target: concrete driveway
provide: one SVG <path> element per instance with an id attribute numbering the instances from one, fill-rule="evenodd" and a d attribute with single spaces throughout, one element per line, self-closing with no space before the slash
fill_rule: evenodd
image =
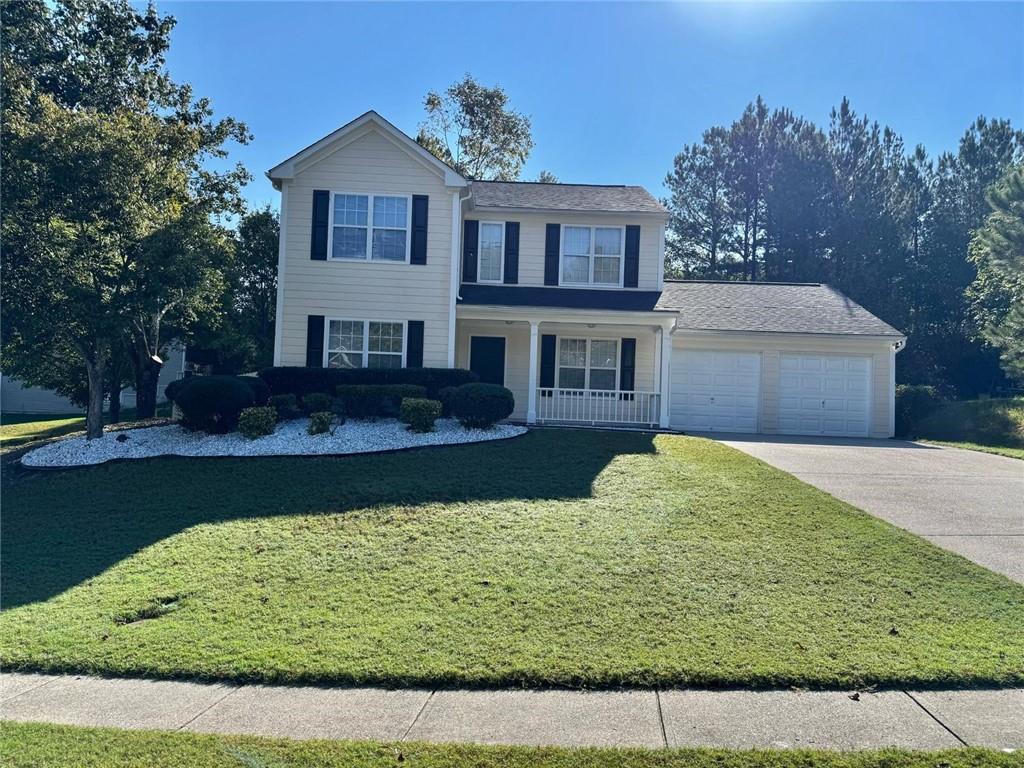
<path id="1" fill-rule="evenodd" d="M 1024 584 L 1024 461 L 972 451 L 893 440 L 882 440 L 765 436 L 721 436 L 715 438 L 787 472 L 851 504 Z"/>

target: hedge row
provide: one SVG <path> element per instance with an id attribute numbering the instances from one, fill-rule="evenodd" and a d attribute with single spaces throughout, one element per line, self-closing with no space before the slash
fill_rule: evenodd
<path id="1" fill-rule="evenodd" d="M 413 368 L 379 369 L 369 368 L 349 369 L 310 367 L 280 366 L 262 370 L 258 375 L 269 386 L 271 396 L 292 394 L 301 399 L 305 395 L 316 392 L 334 395 L 339 386 L 360 385 L 417 385 L 425 389 L 428 398 L 437 399 L 439 390 L 448 387 L 455 387 L 478 381 L 478 377 L 474 372 L 462 369 L 432 368 Z"/>

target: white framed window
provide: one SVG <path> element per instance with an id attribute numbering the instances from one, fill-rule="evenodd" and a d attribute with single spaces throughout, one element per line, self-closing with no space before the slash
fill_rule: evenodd
<path id="1" fill-rule="evenodd" d="M 558 337 L 558 364 L 556 374 L 556 387 L 564 389 L 593 390 L 617 390 L 619 360 L 617 339 L 597 339 Z"/>
<path id="2" fill-rule="evenodd" d="M 561 285 L 585 285 L 622 287 L 622 281 L 625 227 L 585 226 L 567 225 L 562 227 L 561 276 Z"/>
<path id="3" fill-rule="evenodd" d="M 329 319 L 327 330 L 327 341 L 324 352 L 324 366 L 334 368 L 402 368 L 405 356 L 405 323 L 400 321 L 376 321 Z"/>
<path id="4" fill-rule="evenodd" d="M 478 258 L 478 269 L 477 278 L 478 282 L 485 282 L 500 283 L 503 279 L 504 247 L 504 233 L 505 227 L 503 222 L 491 222 L 481 221 L 479 225 Z"/>
<path id="5" fill-rule="evenodd" d="M 411 196 L 372 194 L 354 194 L 334 192 L 330 212 L 329 241 L 328 252 L 333 260 L 364 260 L 390 262 L 405 262 L 409 261 L 411 217 Z"/>

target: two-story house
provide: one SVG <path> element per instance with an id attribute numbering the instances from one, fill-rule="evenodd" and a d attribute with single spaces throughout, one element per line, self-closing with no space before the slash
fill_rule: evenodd
<path id="1" fill-rule="evenodd" d="M 663 272 L 667 211 L 643 187 L 466 180 L 372 110 L 267 172 L 282 196 L 275 365 L 358 367 L 427 366 L 470 368 L 485 381 L 503 384 L 516 395 L 513 419 L 533 423 L 654 426 L 687 430 L 891 437 L 894 425 L 894 360 L 905 336 L 826 285 L 665 280 Z"/>

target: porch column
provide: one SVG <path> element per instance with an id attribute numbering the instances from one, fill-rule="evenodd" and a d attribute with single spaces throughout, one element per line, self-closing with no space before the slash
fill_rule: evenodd
<path id="1" fill-rule="evenodd" d="M 539 321 L 529 320 L 530 328 L 528 391 L 527 424 L 535 424 L 537 419 L 537 402 L 538 362 Z"/>
<path id="2" fill-rule="evenodd" d="M 669 403 L 670 373 L 672 346 L 671 325 L 662 325 L 660 330 L 661 338 L 660 372 L 659 381 L 659 427 L 666 430 L 669 426 Z"/>

